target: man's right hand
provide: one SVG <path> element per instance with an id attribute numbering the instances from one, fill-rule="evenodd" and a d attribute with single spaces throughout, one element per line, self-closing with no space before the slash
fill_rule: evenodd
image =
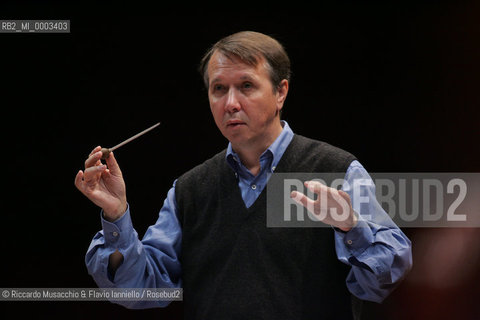
<path id="1" fill-rule="evenodd" d="M 112 151 L 106 161 L 106 165 L 101 162 L 102 153 L 100 146 L 97 146 L 90 154 L 85 163 L 85 171 L 79 170 L 75 178 L 75 186 L 89 199 L 104 210 L 104 218 L 109 221 L 114 221 L 123 215 L 127 208 L 126 193 L 125 183 L 121 171 Z"/>

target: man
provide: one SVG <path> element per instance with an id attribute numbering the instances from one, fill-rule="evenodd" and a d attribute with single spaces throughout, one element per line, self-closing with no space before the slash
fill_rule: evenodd
<path id="1" fill-rule="evenodd" d="M 240 32 L 220 40 L 204 56 L 200 68 L 206 84 L 211 109 L 216 125 L 229 141 L 228 148 L 178 178 L 168 193 L 156 223 L 148 229 L 141 242 L 132 226 L 123 178 L 113 152 L 102 165 L 100 147 L 96 147 L 85 162 L 85 171 L 79 171 L 75 180 L 76 187 L 102 209 L 102 231 L 96 234 L 86 255 L 87 268 L 100 287 L 148 288 L 183 287 L 185 314 L 188 319 L 349 319 L 359 316 L 358 304 L 351 302 L 359 299 L 381 302 L 404 276 L 411 266 L 411 243 L 376 202 L 374 186 L 366 190 L 371 202 L 356 213 L 351 206 L 352 190 L 346 182 L 343 190 L 332 189 L 314 181 L 306 181 L 305 186 L 320 196 L 315 201 L 298 192 L 292 192 L 291 196 L 318 216 L 330 228 L 267 228 L 265 187 L 273 172 L 344 172 L 347 183 L 357 178 L 370 179 L 369 175 L 352 154 L 324 143 L 295 135 L 286 122 L 279 119 L 289 88 L 290 62 L 282 46 L 271 37 L 255 32 Z M 129 308 L 143 308 L 165 306 L 167 302 L 123 302 Z M 330 209 L 337 209 L 345 214 L 343 219 L 334 219 Z M 344 206 L 334 199 L 343 199 Z"/>

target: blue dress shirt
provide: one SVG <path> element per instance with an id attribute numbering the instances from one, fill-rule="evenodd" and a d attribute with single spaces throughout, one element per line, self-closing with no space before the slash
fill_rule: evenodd
<path id="1" fill-rule="evenodd" d="M 129 206 L 123 216 L 112 223 L 101 218 L 103 229 L 94 236 L 86 255 L 87 268 L 99 287 L 115 288 L 174 288 L 181 287 L 181 266 L 178 258 L 181 248 L 181 238 L 182 232 L 177 216 L 177 207 L 175 197 L 175 181 L 168 193 L 155 224 L 149 227 L 141 242 L 131 222 Z M 411 242 L 389 217 L 375 199 L 375 187 L 373 183 L 365 189 L 366 194 L 371 200 L 360 207 L 357 211 L 359 217 L 358 224 L 347 233 L 336 229 L 334 233 L 337 257 L 342 262 L 352 267 L 346 279 L 346 286 L 352 294 L 363 300 L 381 302 L 391 292 L 412 266 Z M 261 170 L 255 177 L 241 162 L 229 143 L 226 155 L 226 161 L 235 171 L 244 202 L 248 208 L 253 204 L 263 190 L 294 135 L 288 124 L 282 120 L 283 130 L 277 139 L 260 157 Z M 372 179 L 359 162 L 355 160 L 350 165 L 346 172 L 343 190 L 350 195 L 354 209 L 352 184 L 354 179 Z M 146 308 L 167 306 L 168 302 L 137 301 L 113 301 L 129 308 Z M 109 257 L 117 249 L 124 257 L 113 278 L 108 271 Z"/>

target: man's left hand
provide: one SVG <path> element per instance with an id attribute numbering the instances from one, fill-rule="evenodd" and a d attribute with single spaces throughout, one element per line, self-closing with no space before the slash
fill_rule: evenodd
<path id="1" fill-rule="evenodd" d="M 290 196 L 297 202 L 305 207 L 320 221 L 338 228 L 346 233 L 357 224 L 357 217 L 352 207 L 350 197 L 346 192 L 328 187 L 317 181 L 306 181 L 304 184 L 307 189 L 317 195 L 317 199 L 313 200 L 302 193 L 297 191 L 292 191 Z"/>

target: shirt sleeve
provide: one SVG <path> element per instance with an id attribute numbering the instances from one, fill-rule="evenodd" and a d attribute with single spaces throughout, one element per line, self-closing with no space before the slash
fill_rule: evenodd
<path id="1" fill-rule="evenodd" d="M 354 210 L 359 218 L 356 226 L 346 233 L 335 228 L 335 237 L 336 251 L 338 259 L 352 267 L 346 279 L 346 284 L 350 292 L 360 299 L 381 303 L 405 276 L 412 266 L 411 242 L 392 220 L 376 200 L 374 183 L 368 173 L 358 161 L 353 161 L 347 171 L 344 184 L 342 190 L 349 194 Z"/>
<path id="2" fill-rule="evenodd" d="M 88 271 L 100 288 L 181 288 L 181 266 L 178 258 L 181 247 L 181 229 L 177 217 L 177 209 L 175 195 L 175 183 L 168 193 L 155 224 L 149 227 L 141 241 L 133 227 L 130 214 L 130 206 L 122 217 L 113 222 L 109 222 L 103 219 L 103 211 L 101 215 L 102 230 L 95 235 L 87 251 L 85 260 Z M 164 307 L 168 305 L 169 301 L 111 301 L 129 308 L 138 309 L 142 308 Z M 109 256 L 117 250 L 123 255 L 124 259 L 113 277 L 108 271 Z"/>

